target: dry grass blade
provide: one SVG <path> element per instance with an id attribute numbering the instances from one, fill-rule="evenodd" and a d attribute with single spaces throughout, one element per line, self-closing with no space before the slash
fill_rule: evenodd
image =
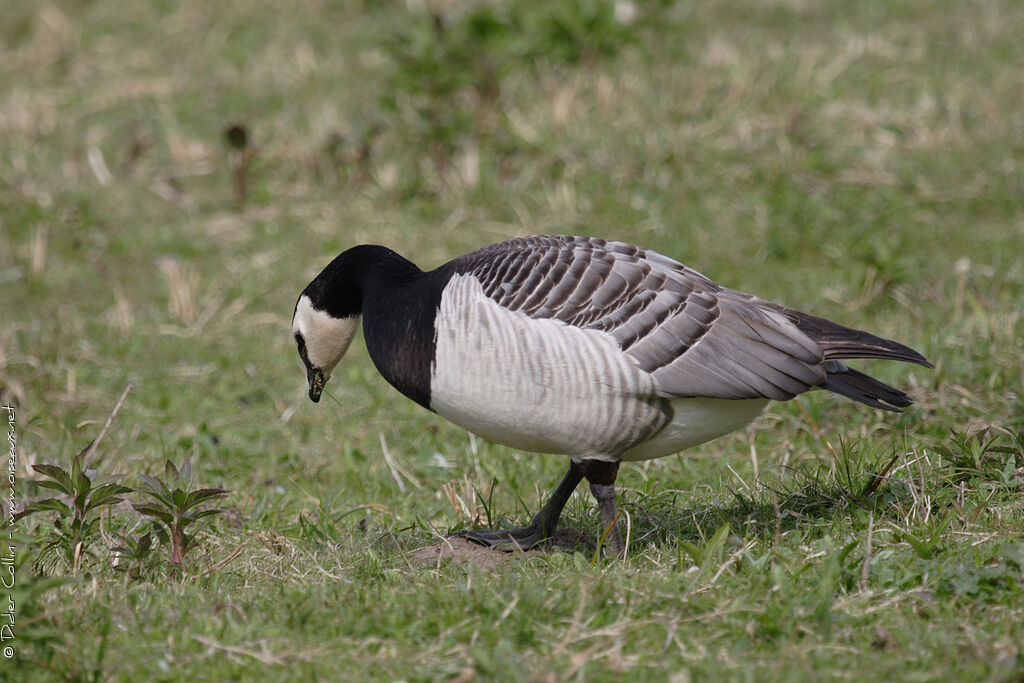
<path id="1" fill-rule="evenodd" d="M 172 315 L 186 327 L 190 327 L 196 320 L 198 315 L 197 298 L 198 277 L 193 270 L 182 265 L 176 258 L 160 258 L 156 264 L 166 280 L 169 297 L 169 308 Z"/>
<path id="2" fill-rule="evenodd" d="M 125 399 L 132 388 L 132 384 L 129 383 L 125 388 L 106 421 L 100 433 L 97 437 L 90 445 L 82 458 L 82 462 L 88 462 L 109 430 Z"/>
<path id="3" fill-rule="evenodd" d="M 271 653 L 267 649 L 265 640 L 259 643 L 260 650 L 258 651 L 237 646 L 232 646 L 217 642 L 211 638 L 195 635 L 191 637 L 196 641 L 212 649 L 219 650 L 229 654 L 242 656 L 254 659 L 264 665 L 278 665 L 285 664 L 289 659 L 288 655 Z"/>
<path id="4" fill-rule="evenodd" d="M 865 591 L 868 586 L 868 581 L 870 573 L 870 568 L 872 556 L 872 551 L 874 523 L 874 514 L 872 510 L 869 514 L 868 525 L 866 535 L 865 557 L 863 561 L 859 587 L 861 591 Z"/>
<path id="5" fill-rule="evenodd" d="M 421 483 L 405 469 L 400 466 L 393 458 L 388 447 L 383 432 L 380 435 L 380 444 L 385 461 L 393 478 L 398 486 L 400 491 L 404 493 L 406 489 L 402 479 L 403 478 L 408 481 L 417 489 L 422 489 Z"/>
<path id="6" fill-rule="evenodd" d="M 218 572 L 239 556 L 244 549 L 250 542 L 251 539 L 247 539 L 238 546 L 227 556 L 209 568 L 204 572 L 204 576 Z"/>

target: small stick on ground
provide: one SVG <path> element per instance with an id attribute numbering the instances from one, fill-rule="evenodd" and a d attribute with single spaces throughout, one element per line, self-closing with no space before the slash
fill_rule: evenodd
<path id="1" fill-rule="evenodd" d="M 127 395 L 133 387 L 130 382 L 125 388 L 122 394 L 113 409 L 97 438 L 92 442 L 82 458 L 82 462 L 87 462 L 89 458 L 93 455 L 100 443 L 107 433 L 114 419 L 118 413 Z"/>
<path id="2" fill-rule="evenodd" d="M 393 458 L 389 450 L 385 439 L 382 432 L 380 435 L 380 442 L 385 461 L 394 479 L 399 487 L 399 490 L 404 493 L 406 489 L 401 479 L 403 477 L 407 480 L 417 489 L 422 489 L 420 482 L 411 474 L 397 463 Z"/>
<path id="3" fill-rule="evenodd" d="M 247 539 L 232 551 L 229 555 L 218 562 L 204 572 L 204 576 L 217 572 L 240 555 L 243 549 L 250 543 L 251 539 Z"/>

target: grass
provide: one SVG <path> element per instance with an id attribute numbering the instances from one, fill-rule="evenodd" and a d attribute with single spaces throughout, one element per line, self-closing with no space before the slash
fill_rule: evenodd
<path id="1" fill-rule="evenodd" d="M 13 658 L 0 666 L 18 680 L 404 679 L 423 680 L 1019 679 L 1024 673 L 1024 391 L 1024 91 L 1020 87 L 1024 9 L 1012 2 L 758 2 L 607 4 L 595 1 L 440 4 L 434 14 L 399 3 L 71 1 L 17 4 L 0 25 L 0 238 L 0 401 L 16 407 L 17 497 L 22 503 L 52 497 L 30 468 L 50 459 L 64 467 L 97 436 L 127 384 L 133 387 L 89 465 L 136 491 L 105 509 L 82 566 L 39 562 L 53 521 L 40 513 L 19 522 L 17 616 Z M 287 330 L 296 294 L 332 256 L 357 242 L 390 244 L 428 268 L 491 240 L 544 231 L 584 233 L 639 243 L 696 267 L 721 283 L 907 342 L 935 361 L 936 371 L 879 364 L 871 372 L 910 390 L 918 403 L 901 416 L 883 414 L 819 393 L 774 406 L 751 428 L 674 457 L 625 467 L 618 480 L 633 539 L 628 562 L 593 559 L 597 512 L 586 494 L 571 499 L 564 524 L 581 535 L 577 550 L 513 557 L 489 564 L 423 561 L 417 550 L 464 525 L 522 523 L 561 474 L 561 459 L 521 453 L 480 441 L 402 398 L 377 375 L 358 340 L 327 389 L 335 399 L 312 405 Z M 189 458 L 194 486 L 230 489 L 222 514 L 204 519 L 179 572 L 158 540 L 141 561 L 112 550 L 157 529 L 136 511 L 143 479 Z"/>

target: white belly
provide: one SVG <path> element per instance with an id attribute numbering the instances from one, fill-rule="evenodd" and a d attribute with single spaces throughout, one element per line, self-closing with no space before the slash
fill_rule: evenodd
<path id="1" fill-rule="evenodd" d="M 666 456 L 713 439 L 745 426 L 751 422 L 766 406 L 768 399 L 753 399 L 741 400 L 698 398 L 671 399 L 670 404 L 673 410 L 673 417 L 670 423 L 649 439 L 631 448 L 621 458 L 627 461 L 646 460 Z"/>

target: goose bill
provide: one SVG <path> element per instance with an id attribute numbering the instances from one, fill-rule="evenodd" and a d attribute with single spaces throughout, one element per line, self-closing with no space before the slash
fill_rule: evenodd
<path id="1" fill-rule="evenodd" d="M 315 403 L 319 402 L 326 380 L 323 372 L 319 369 L 311 368 L 307 368 L 307 377 L 309 385 L 309 399 Z"/>

